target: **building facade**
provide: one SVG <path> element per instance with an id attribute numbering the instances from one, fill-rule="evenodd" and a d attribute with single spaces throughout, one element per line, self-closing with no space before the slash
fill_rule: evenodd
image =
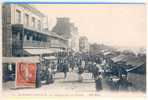
<path id="1" fill-rule="evenodd" d="M 68 41 L 68 50 L 70 51 L 74 51 L 75 52 L 79 51 L 79 39 L 78 28 L 73 24 L 75 23 L 70 22 L 70 19 L 66 17 L 59 17 L 58 19 L 57 17 L 57 22 L 55 26 L 53 27 L 52 32 L 54 32 L 63 37 L 67 39 Z"/>
<path id="2" fill-rule="evenodd" d="M 89 52 L 89 47 L 88 38 L 85 36 L 81 36 L 79 39 L 79 48 L 80 52 L 85 52 L 83 53 L 88 52 Z"/>
<path id="3" fill-rule="evenodd" d="M 72 35 L 70 39 L 68 40 L 70 41 L 69 44 L 69 49 L 70 47 L 72 51 L 77 52 L 79 51 L 79 39 L 78 28 L 73 24 L 75 23 L 71 23 L 71 35 Z"/>
<path id="4" fill-rule="evenodd" d="M 5 3 L 3 4 L 2 13 L 2 17 L 3 39 L 3 56 L 9 56 L 7 57 L 14 56 L 24 56 L 28 55 L 32 53 L 33 55 L 33 51 L 49 51 L 49 49 L 54 48 L 60 49 L 64 49 L 66 48 L 67 40 L 62 37 L 59 36 L 51 33 L 47 28 L 48 21 L 45 21 L 48 19 L 47 16 L 46 16 L 38 10 L 32 6 L 27 4 L 13 4 Z M 39 54 L 41 53 L 39 52 L 38 52 Z M 51 52 L 46 52 L 49 53 Z"/>

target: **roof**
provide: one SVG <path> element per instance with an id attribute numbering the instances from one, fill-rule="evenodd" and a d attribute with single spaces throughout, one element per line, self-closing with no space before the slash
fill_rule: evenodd
<path id="1" fill-rule="evenodd" d="M 37 56 L 33 56 L 29 57 L 2 57 L 2 63 L 10 63 L 23 62 L 37 63 L 41 62 L 39 61 L 39 57 Z"/>
<path id="2" fill-rule="evenodd" d="M 136 61 L 139 59 L 135 56 L 133 55 L 127 55 L 121 54 L 117 56 L 112 58 L 113 61 L 116 62 L 121 62 L 119 61 L 125 62 L 129 62 L 133 61 L 135 64 L 135 60 Z"/>
<path id="3" fill-rule="evenodd" d="M 118 62 L 123 61 L 126 57 L 126 56 L 122 54 L 120 55 L 119 55 L 110 59 L 114 62 Z"/>
<path id="4" fill-rule="evenodd" d="M 145 74 L 146 72 L 146 66 L 136 66 L 132 67 L 128 69 L 125 70 L 129 73 L 134 73 Z"/>
<path id="5" fill-rule="evenodd" d="M 135 60 L 130 60 L 126 62 L 126 65 L 136 66 L 140 66 L 144 64 L 145 62 L 141 60 L 137 60 L 139 59 Z"/>

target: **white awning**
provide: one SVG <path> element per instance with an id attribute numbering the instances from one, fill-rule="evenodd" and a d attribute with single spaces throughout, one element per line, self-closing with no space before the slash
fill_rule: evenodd
<path id="1" fill-rule="evenodd" d="M 62 51 L 64 51 L 59 49 L 53 48 L 55 49 L 24 49 L 25 51 L 31 54 L 35 55 L 46 54 L 57 53 Z"/>
<path id="2" fill-rule="evenodd" d="M 108 55 L 112 53 L 110 52 L 105 52 L 104 55 Z"/>
<path id="3" fill-rule="evenodd" d="M 51 60 L 58 59 L 54 56 L 46 56 L 48 57 L 43 57 L 44 59 Z"/>
<path id="4" fill-rule="evenodd" d="M 21 62 L 34 63 L 39 63 L 40 61 L 39 62 L 39 57 L 37 56 L 33 56 L 31 57 L 2 57 L 2 63 L 12 63 Z"/>

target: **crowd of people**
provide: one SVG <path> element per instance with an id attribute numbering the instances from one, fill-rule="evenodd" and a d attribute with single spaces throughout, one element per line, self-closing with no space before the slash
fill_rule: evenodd
<path id="1" fill-rule="evenodd" d="M 106 60 L 100 57 L 94 56 L 89 56 L 88 54 L 82 55 L 83 54 L 76 55 L 76 54 L 74 55 L 68 55 L 63 57 L 58 57 L 57 62 L 51 62 L 49 67 L 50 71 L 51 72 L 53 77 L 55 77 L 55 74 L 58 72 L 62 72 L 64 73 L 64 77 L 65 79 L 67 78 L 67 74 L 69 71 L 73 71 L 77 72 L 78 76 L 79 76 L 78 79 L 79 82 L 83 82 L 83 78 L 82 74 L 86 72 L 92 74 L 92 77 L 95 81 L 96 87 L 96 91 L 99 91 L 103 89 L 102 82 L 103 79 L 107 79 L 106 81 L 107 83 L 110 87 L 110 89 L 115 90 L 128 90 L 128 87 L 132 85 L 129 83 L 128 82 L 127 78 L 127 74 L 123 73 L 123 68 L 120 72 L 120 69 L 115 71 L 116 72 L 114 73 L 110 66 L 109 65 Z M 117 71 L 118 73 L 119 74 L 115 74 Z M 108 70 L 109 69 L 111 70 Z"/>

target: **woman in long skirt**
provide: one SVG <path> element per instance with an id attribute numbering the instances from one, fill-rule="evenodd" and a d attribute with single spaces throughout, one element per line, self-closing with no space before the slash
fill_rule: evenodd
<path id="1" fill-rule="evenodd" d="M 99 77 L 95 80 L 96 86 L 96 91 L 101 91 L 103 89 L 102 86 L 102 81 L 101 77 Z"/>
<path id="2" fill-rule="evenodd" d="M 98 71 L 100 71 L 99 68 L 100 70 L 100 65 L 98 64 L 97 63 L 96 68 L 94 72 L 94 76 L 96 85 L 96 91 L 99 91 L 103 89 L 102 86 L 102 79 L 101 72 Z"/>

